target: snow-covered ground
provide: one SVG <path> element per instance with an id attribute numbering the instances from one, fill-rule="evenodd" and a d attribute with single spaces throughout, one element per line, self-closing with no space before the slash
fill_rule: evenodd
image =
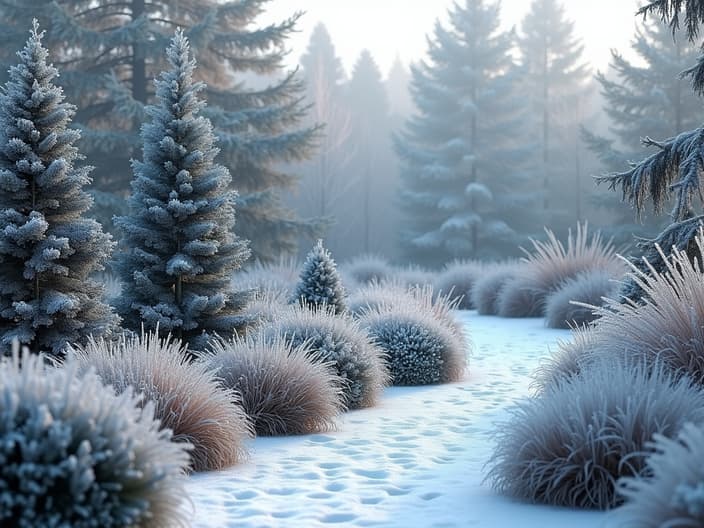
<path id="1" fill-rule="evenodd" d="M 546 329 L 542 319 L 516 320 L 477 316 L 475 312 L 458 312 L 458 317 L 468 325 L 473 346 L 468 377 L 461 383 L 419 388 L 388 388 L 380 407 L 343 414 L 335 432 L 302 437 L 258 438 L 253 442 L 251 462 L 224 471 L 193 475 L 186 486 L 195 507 L 193 527 L 259 527 L 374 526 L 393 527 L 594 528 L 605 522 L 606 514 L 521 504 L 497 495 L 483 482 L 484 466 L 493 448 L 489 431 L 511 401 L 529 393 L 529 375 L 559 339 L 568 339 L 568 332 Z"/>

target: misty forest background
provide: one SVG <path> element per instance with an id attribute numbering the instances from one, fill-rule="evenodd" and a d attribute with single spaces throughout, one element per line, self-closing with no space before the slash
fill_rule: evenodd
<path id="1" fill-rule="evenodd" d="M 651 153 L 640 138 L 666 139 L 696 127 L 704 119 L 704 107 L 680 73 L 697 63 L 697 47 L 654 17 L 637 22 L 628 59 L 614 49 L 608 70 L 599 72 L 585 59 L 580 39 L 558 0 L 534 0 L 523 22 L 512 31 L 500 30 L 501 13 L 498 3 L 479 0 L 458 4 L 440 17 L 428 39 L 427 54 L 408 65 L 397 59 L 389 71 L 381 71 L 370 51 L 362 51 L 350 72 L 345 70 L 335 50 L 335 39 L 321 23 L 315 28 L 297 69 L 286 68 L 287 40 L 304 12 L 268 26 L 260 22 L 269 1 L 255 0 L 221 3 L 214 0 L 54 0 L 8 0 L 0 5 L 0 80 L 3 84 L 35 16 L 46 31 L 45 42 L 61 75 L 57 81 L 78 109 L 73 124 L 81 130 L 80 150 L 95 169 L 92 174 L 95 204 L 91 212 L 108 231 L 114 231 L 113 216 L 125 214 L 132 176 L 129 160 L 141 157 L 139 127 L 155 97 L 153 79 L 164 67 L 163 51 L 177 26 L 183 28 L 200 66 L 196 74 L 207 83 L 205 115 L 212 121 L 221 151 L 219 161 L 229 168 L 237 198 L 237 235 L 250 241 L 252 261 L 271 262 L 285 256 L 303 256 L 320 235 L 338 260 L 366 253 L 379 254 L 394 262 L 412 262 L 433 268 L 455 259 L 498 259 L 518 256 L 530 237 L 542 237 L 546 225 L 562 238 L 570 227 L 587 220 L 623 245 L 632 243 L 634 234 L 654 238 L 669 221 L 646 210 L 640 219 L 612 190 L 596 187 L 593 176 L 622 170 Z"/>

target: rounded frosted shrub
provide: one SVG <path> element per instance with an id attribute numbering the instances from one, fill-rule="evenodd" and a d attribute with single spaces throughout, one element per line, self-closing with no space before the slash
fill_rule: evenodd
<path id="1" fill-rule="evenodd" d="M 605 509 L 616 506 L 621 501 L 615 493 L 618 478 L 640 475 L 644 471 L 647 454 L 653 449 L 648 444 L 655 433 L 675 437 L 686 422 L 701 422 L 704 418 L 704 393 L 686 377 L 676 378 L 659 366 L 629 365 L 622 362 L 611 361 L 594 364 L 572 379 L 559 381 L 538 396 L 521 401 L 510 409 L 510 418 L 497 426 L 495 451 L 490 462 L 491 469 L 487 477 L 497 491 L 523 500 L 560 506 Z"/>
<path id="2" fill-rule="evenodd" d="M 376 281 L 370 284 L 357 289 L 347 298 L 347 307 L 350 314 L 356 317 L 361 316 L 364 312 L 381 307 L 390 307 L 415 303 L 416 301 L 411 289 L 405 287 L 398 283 L 388 282 L 380 283 Z"/>
<path id="3" fill-rule="evenodd" d="M 206 361 L 227 388 L 237 392 L 241 397 L 239 401 L 252 422 L 257 434 L 263 436 L 308 434 L 334 429 L 335 419 L 342 409 L 341 394 L 342 381 L 336 374 L 332 365 L 319 360 L 306 344 L 294 348 L 279 337 L 269 342 L 259 336 L 214 342 L 211 347 L 212 355 L 207 357 Z"/>
<path id="4" fill-rule="evenodd" d="M 497 308 L 497 314 L 502 317 L 513 318 L 518 318 L 539 317 L 543 315 L 545 298 L 545 294 L 539 290 L 535 288 L 531 279 L 524 276 L 517 276 L 505 282 L 503 286 L 498 293 L 496 304 Z"/>
<path id="5" fill-rule="evenodd" d="M 424 385 L 459 381 L 463 378 L 467 363 L 468 346 L 463 335 L 441 321 L 430 311 L 421 309 L 417 306 L 408 305 L 387 309 L 378 309 L 367 312 L 361 319 L 361 323 L 366 329 L 375 344 L 385 351 L 393 385 Z"/>
<path id="6" fill-rule="evenodd" d="M 616 290 L 617 284 L 606 270 L 593 270 L 582 274 L 565 282 L 558 290 L 548 295 L 545 307 L 546 325 L 551 328 L 560 328 L 564 329 L 589 323 L 595 320 L 599 316 L 594 313 L 593 308 L 575 304 L 572 301 L 599 307 L 604 304 L 604 298 L 612 297 Z"/>
<path id="7" fill-rule="evenodd" d="M 523 250 L 527 254 L 519 268 L 520 274 L 502 288 L 498 302 L 498 315 L 505 317 L 536 317 L 544 315 L 548 296 L 561 288 L 569 281 L 585 273 L 599 270 L 613 277 L 620 277 L 624 271 L 624 265 L 617 255 L 611 242 L 604 242 L 598 232 L 589 236 L 587 223 L 577 225 L 576 235 L 570 230 L 566 246 L 558 240 L 554 233 L 546 228 L 547 241 L 532 240 L 533 251 Z"/>
<path id="8" fill-rule="evenodd" d="M 650 446 L 654 452 L 647 458 L 647 477 L 640 476 L 625 478 L 620 481 L 618 491 L 627 501 L 625 505 L 615 512 L 614 519 L 620 527 L 641 528 L 682 527 L 704 527 L 704 429 L 701 424 L 697 425 L 689 423 L 684 425 L 677 438 L 673 439 L 660 435 L 655 435 L 654 442 Z"/>
<path id="9" fill-rule="evenodd" d="M 189 461 L 188 445 L 172 443 L 170 430 L 159 430 L 159 422 L 153 418 L 153 406 L 148 403 L 142 408 L 139 400 L 128 390 L 118 396 L 91 371 L 79 376 L 77 365 L 69 361 L 63 368 L 45 367 L 41 357 L 26 354 L 21 358 L 16 354 L 0 363 L 0 526 L 21 528 L 96 527 L 170 527 L 189 526 L 182 504 L 185 491 L 183 475 Z"/>
<path id="10" fill-rule="evenodd" d="M 599 345 L 594 331 L 582 326 L 582 328 L 573 329 L 571 341 L 558 341 L 558 349 L 550 358 L 542 362 L 533 375 L 534 379 L 532 386 L 538 394 L 543 392 L 561 381 L 566 381 L 580 374 L 584 368 L 588 368 L 588 365 L 599 357 L 595 352 Z"/>
<path id="11" fill-rule="evenodd" d="M 297 282 L 300 268 L 300 264 L 296 259 L 283 257 L 277 261 L 272 263 L 262 263 L 257 261 L 253 264 L 237 272 L 233 275 L 232 284 L 234 290 L 249 289 L 253 289 L 263 291 L 273 291 L 280 292 L 284 297 L 288 297 L 293 290 Z"/>
<path id="12" fill-rule="evenodd" d="M 345 316 L 336 316 L 328 310 L 321 309 L 315 310 L 296 307 L 284 313 L 276 321 L 260 330 L 267 341 L 273 343 L 282 338 L 294 347 L 307 344 L 318 361 L 332 364 L 336 372 L 343 380 L 342 402 L 348 410 L 373 406 L 377 403 L 388 381 L 388 373 L 383 357 L 383 352 L 371 343 L 367 335 L 352 318 Z"/>
<path id="13" fill-rule="evenodd" d="M 130 387 L 154 404 L 156 417 L 161 420 L 161 427 L 172 429 L 174 442 L 186 442 L 194 445 L 191 454 L 191 468 L 196 471 L 216 470 L 231 466 L 246 458 L 247 452 L 245 441 L 251 437 L 251 426 L 245 413 L 237 403 L 238 395 L 221 387 L 216 375 L 202 362 L 190 362 L 186 350 L 178 340 L 162 339 L 151 333 L 143 336 L 122 337 L 117 341 L 91 340 L 86 347 L 71 350 L 82 370 L 93 369 L 106 385 L 112 385 L 118 395 Z"/>
<path id="14" fill-rule="evenodd" d="M 241 312 L 242 316 L 253 322 L 252 326 L 255 326 L 272 322 L 283 312 L 289 310 L 288 299 L 284 292 L 278 290 L 266 289 L 257 290 Z"/>
<path id="15" fill-rule="evenodd" d="M 397 270 L 395 279 L 399 284 L 408 288 L 417 287 L 422 287 L 433 283 L 433 273 L 420 267 L 412 265 Z"/>
<path id="16" fill-rule="evenodd" d="M 472 304 L 480 315 L 497 315 L 498 311 L 498 301 L 499 295 L 505 284 L 516 276 L 516 267 L 507 265 L 500 265 L 491 271 L 484 271 L 477 279 L 471 293 Z"/>
<path id="17" fill-rule="evenodd" d="M 467 310 L 474 308 L 472 300 L 472 291 L 478 277 L 482 274 L 483 268 L 481 264 L 477 262 L 467 261 L 455 261 L 446 265 L 445 267 L 439 274 L 434 282 L 434 290 L 439 294 L 448 296 L 452 300 L 456 300 L 458 309 Z"/>
<path id="18" fill-rule="evenodd" d="M 596 324 L 596 329 L 606 351 L 651 363 L 661 361 L 674 372 L 685 373 L 700 384 L 704 384 L 704 276 L 697 261 L 701 262 L 704 254 L 704 240 L 701 234 L 696 237 L 697 255 L 695 262 L 691 262 L 686 252 L 678 251 L 667 257 L 661 252 L 662 259 L 665 263 L 664 270 L 658 271 L 651 267 L 647 272 L 641 272 L 633 265 L 630 277 L 642 290 L 648 301 L 642 305 L 629 300 L 608 300 L 605 306 L 597 309 L 600 318 Z"/>
<path id="19" fill-rule="evenodd" d="M 376 282 L 381 282 L 392 279 L 394 273 L 392 267 L 387 260 L 382 257 L 374 255 L 362 255 L 354 258 L 341 267 L 344 276 L 358 285 L 362 286 Z"/>

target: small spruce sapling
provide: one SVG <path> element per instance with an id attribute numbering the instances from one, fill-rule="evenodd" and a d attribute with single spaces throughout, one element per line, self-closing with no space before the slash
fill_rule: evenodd
<path id="1" fill-rule="evenodd" d="M 8 352 L 14 339 L 31 350 L 62 357 L 67 343 L 85 344 L 90 334 L 100 337 L 111 331 L 119 320 L 103 300 L 104 288 L 90 276 L 103 268 L 113 248 L 111 237 L 103 232 L 100 223 L 82 216 L 91 207 L 92 199 L 84 189 L 91 181 L 89 174 L 93 167 L 79 165 L 83 158 L 75 145 L 81 136 L 77 130 L 69 128 L 76 107 L 66 102 L 62 89 L 53 83 L 59 72 L 47 62 L 48 52 L 42 45 L 42 37 L 35 19 L 27 44 L 18 54 L 20 63 L 10 68 L 8 81 L 0 94 L 0 346 Z"/>
<path id="2" fill-rule="evenodd" d="M 335 314 L 340 314 L 346 310 L 345 298 L 346 294 L 334 261 L 329 251 L 323 247 L 323 240 L 319 240 L 307 256 L 301 272 L 299 281 L 290 300 L 291 303 L 299 302 L 302 306 L 319 307 L 324 305 L 334 310 Z"/>
<path id="3" fill-rule="evenodd" d="M 188 344 L 192 350 L 202 350 L 213 335 L 229 336 L 246 325 L 246 318 L 240 313 L 249 295 L 231 291 L 230 278 L 249 255 L 246 243 L 234 235 L 236 193 L 227 190 L 231 179 L 228 169 L 214 161 L 219 152 L 210 121 L 199 115 L 206 103 L 198 97 L 205 84 L 193 80 L 195 61 L 190 56 L 188 39 L 178 30 L 166 52 L 170 67 L 156 82 L 157 104 L 147 108 L 152 121 L 142 126 L 143 161 L 133 161 L 134 176 L 128 215 L 116 219 L 116 224 L 124 231 L 126 246 L 116 265 L 125 286 L 117 307 L 128 328 L 138 331 L 142 323 L 147 331 L 159 331 L 161 337 L 171 333 Z"/>

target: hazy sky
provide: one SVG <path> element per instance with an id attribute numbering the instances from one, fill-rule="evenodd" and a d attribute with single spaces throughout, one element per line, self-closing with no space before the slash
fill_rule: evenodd
<path id="1" fill-rule="evenodd" d="M 338 54 L 348 72 L 360 51 L 365 48 L 370 49 L 383 71 L 387 71 L 397 52 L 405 63 L 422 57 L 426 48 L 425 36 L 432 31 L 435 19 L 439 17 L 444 20 L 448 8 L 452 6 L 453 0 L 270 0 L 265 21 L 279 20 L 299 10 L 305 11 L 297 32 L 290 40 L 292 62 L 296 62 L 305 49 L 312 29 L 319 22 L 323 22 L 329 29 Z M 575 33 L 582 38 L 585 46 L 585 57 L 598 68 L 606 69 L 609 59 L 609 49 L 613 47 L 626 52 L 635 28 L 637 0 L 563 0 L 568 17 L 575 23 Z M 504 27 L 519 26 L 522 18 L 529 8 L 532 0 L 502 0 L 502 23 Z"/>

